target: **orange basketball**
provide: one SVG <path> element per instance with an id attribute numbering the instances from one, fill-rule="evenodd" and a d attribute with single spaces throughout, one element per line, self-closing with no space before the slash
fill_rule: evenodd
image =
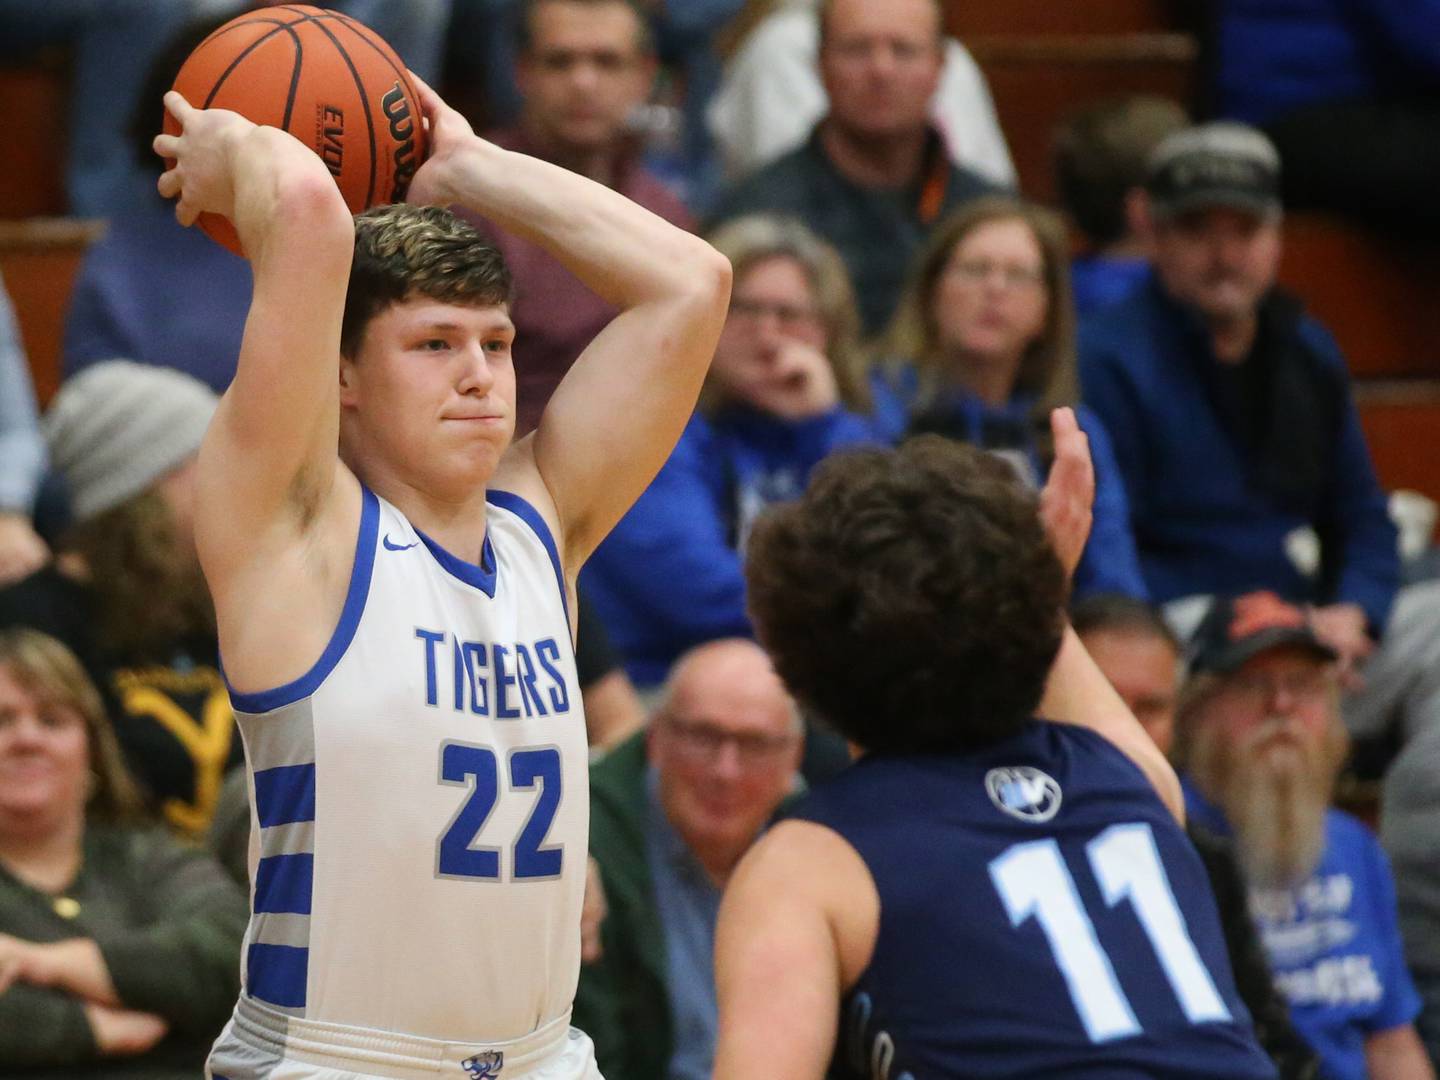
<path id="1" fill-rule="evenodd" d="M 255 9 L 224 24 L 194 49 L 176 76 L 174 86 L 193 107 L 230 109 L 256 123 L 285 129 L 312 149 L 324 161 L 352 212 L 403 199 L 426 150 L 418 97 L 405 66 L 388 44 L 369 28 L 339 12 L 309 6 L 287 5 Z M 237 235 L 229 222 L 216 214 L 202 214 L 198 223 L 211 238 L 242 255 Z M 163 130 L 178 135 L 179 125 L 166 111 Z"/>

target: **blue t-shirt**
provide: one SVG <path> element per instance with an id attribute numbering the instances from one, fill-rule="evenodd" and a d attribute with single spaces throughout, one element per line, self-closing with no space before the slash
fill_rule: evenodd
<path id="1" fill-rule="evenodd" d="M 894 1080 L 1077 1077 L 1089 1080 L 1244 1080 L 1276 1077 L 1274 1067 L 1255 1041 L 1250 1017 L 1236 992 L 1213 895 L 1199 856 L 1140 770 L 1107 740 L 1086 729 L 1034 720 L 1008 740 L 966 755 L 869 756 L 815 789 L 793 815 L 828 826 L 847 840 L 865 861 L 880 897 L 880 923 L 871 961 L 843 1003 L 836 1075 L 851 1078 L 886 1074 Z"/>
<path id="2" fill-rule="evenodd" d="M 1290 890 L 1251 890 L 1252 914 L 1272 968 L 1276 986 L 1287 999 L 1295 1029 L 1316 1050 L 1329 1080 L 1367 1080 L 1364 1040 L 1370 1035 L 1412 1022 L 1420 1010 L 1420 1000 L 1406 968 L 1398 928 L 1393 882 L 1387 859 L 1372 834 L 1357 819 L 1332 808 L 1326 812 L 1324 852 L 1315 871 L 1302 885 Z M 1187 778 L 1185 788 L 1187 805 L 1193 818 L 1217 831 L 1230 832 L 1221 812 L 1204 798 Z"/>

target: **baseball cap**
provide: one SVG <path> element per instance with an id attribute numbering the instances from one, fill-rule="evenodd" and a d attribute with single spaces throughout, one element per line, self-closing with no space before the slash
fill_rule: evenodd
<path id="1" fill-rule="evenodd" d="M 1253 127 L 1235 122 L 1223 121 L 1198 125 L 1170 135 L 1159 144 L 1149 158 L 1146 185 L 1153 213 L 1162 218 L 1211 207 L 1228 207 L 1266 215 L 1280 212 L 1282 206 L 1279 192 L 1280 156 L 1270 139 Z"/>
<path id="2" fill-rule="evenodd" d="M 1268 591 L 1258 591 L 1236 597 L 1218 597 L 1192 637 L 1188 653 L 1190 674 L 1213 672 L 1223 674 L 1233 672 L 1260 653 L 1281 646 L 1295 646 L 1307 649 L 1321 659 L 1334 660 L 1339 655 L 1315 634 L 1304 611 Z"/>

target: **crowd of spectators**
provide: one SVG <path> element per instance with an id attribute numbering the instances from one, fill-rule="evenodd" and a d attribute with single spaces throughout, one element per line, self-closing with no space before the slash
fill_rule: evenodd
<path id="1" fill-rule="evenodd" d="M 1440 1058 L 1440 581 L 1407 569 L 1361 427 L 1346 358 L 1325 326 L 1277 283 L 1288 208 L 1321 206 L 1382 227 L 1433 231 L 1440 2 L 1220 0 L 1209 13 L 1205 94 L 1195 104 L 1142 95 L 1079 102 L 1053 135 L 1057 209 L 1023 195 L 981 67 L 946 30 L 939 0 L 412 0 L 335 2 L 382 32 L 427 80 L 471 87 L 489 139 L 589 177 L 709 240 L 735 267 L 731 308 L 697 409 L 669 460 L 582 573 L 578 657 L 592 748 L 592 854 L 604 912 L 580 979 L 574 1018 L 595 1040 L 601 1071 L 620 1080 L 709 1077 L 717 1024 L 712 947 L 719 900 L 735 861 L 796 793 L 846 765 L 845 744 L 793 703 L 752 637 L 743 572 L 749 529 L 766 507 L 799 497 L 813 468 L 837 450 L 934 433 L 995 452 L 1037 491 L 1053 463 L 1050 410 L 1074 405 L 1095 465 L 1094 527 L 1073 581 L 1075 626 L 1104 672 L 1183 775 L 1192 838 L 1209 869 L 1237 979 L 1264 1046 L 1286 1078 L 1427 1078 Z M 84 259 L 69 302 L 61 390 L 40 412 L 8 299 L 0 288 L 0 1071 L 56 1076 L 193 1076 L 236 991 L 251 811 L 210 608 L 190 531 L 191 467 L 209 418 L 232 376 L 250 293 L 249 264 L 176 221 L 153 187 L 158 97 L 193 44 L 247 4 L 229 0 L 9 4 L 0 19 L 0 61 L 57 43 L 71 51 L 68 206 L 109 226 Z M 553 389 L 614 311 L 530 240 L 476 220 L 514 271 L 518 436 L 533 429 Z M 1382 746 L 1375 830 L 1332 805 L 1352 740 Z M 30 758 L 56 761 L 45 783 L 18 780 Z"/>

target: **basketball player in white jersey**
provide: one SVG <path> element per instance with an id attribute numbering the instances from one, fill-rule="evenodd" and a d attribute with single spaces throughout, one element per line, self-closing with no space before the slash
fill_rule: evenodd
<path id="1" fill-rule="evenodd" d="M 252 906 L 241 1000 L 208 1065 L 215 1080 L 383 1077 L 596 1078 L 589 1039 L 570 1029 L 588 832 L 585 732 L 569 627 L 577 570 L 664 462 L 691 412 L 726 312 L 731 268 L 714 250 L 600 185 L 477 139 L 463 118 L 421 85 L 433 150 L 409 188 L 412 203 L 464 206 L 544 246 L 621 313 L 587 348 L 555 394 L 536 433 L 511 445 L 515 401 L 508 277 L 499 259 L 464 222 L 433 206 L 388 208 L 352 219 L 321 159 L 288 134 L 166 95 L 183 133 L 154 143 L 174 164 L 158 183 L 186 225 L 206 211 L 233 221 L 254 269 L 254 293 L 237 370 L 201 448 L 194 514 L 197 543 L 217 609 L 222 654 L 252 773 Z"/>

